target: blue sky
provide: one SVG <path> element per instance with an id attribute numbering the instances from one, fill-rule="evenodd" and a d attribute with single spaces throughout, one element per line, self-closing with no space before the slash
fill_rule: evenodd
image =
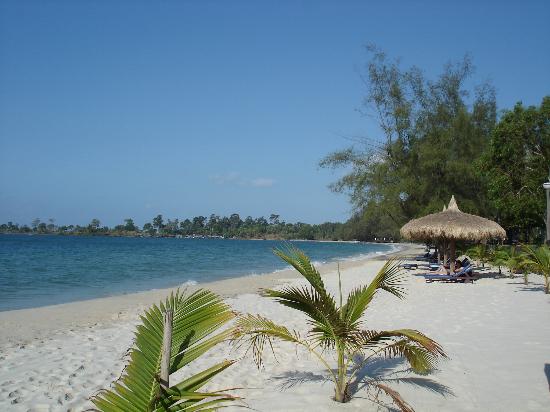
<path id="1" fill-rule="evenodd" d="M 55 218 L 59 224 L 86 223 L 96 217 L 110 226 L 132 216 L 141 225 L 160 212 L 167 218 L 239 212 L 242 217 L 278 214 L 287 221 L 344 221 L 351 212 L 346 196 L 331 193 L 326 186 L 340 174 L 318 168 L 317 163 L 326 153 L 349 145 L 342 135 L 379 136 L 374 120 L 357 112 L 365 91 L 357 72 L 366 63 L 365 44 L 375 43 L 393 57 L 401 57 L 404 66 L 419 65 L 430 76 L 437 75 L 446 62 L 470 53 L 476 67 L 475 82 L 489 80 L 496 86 L 499 109 L 510 108 L 516 101 L 537 105 L 550 89 L 550 1 L 496 2 L 387 1 L 383 2 L 245 1 L 174 1 L 151 2 L 97 1 L 2 1 L 0 5 L 0 222 L 30 223 L 33 218 Z"/>

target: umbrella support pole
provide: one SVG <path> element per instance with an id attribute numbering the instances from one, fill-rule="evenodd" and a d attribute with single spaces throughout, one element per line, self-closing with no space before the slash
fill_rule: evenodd
<path id="1" fill-rule="evenodd" d="M 454 273 L 456 256 L 456 243 L 454 239 L 450 241 L 450 272 L 451 274 Z"/>

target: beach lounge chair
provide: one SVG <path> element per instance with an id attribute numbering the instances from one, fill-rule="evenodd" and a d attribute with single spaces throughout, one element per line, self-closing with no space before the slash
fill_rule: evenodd
<path id="1" fill-rule="evenodd" d="M 443 265 L 444 264 L 436 263 L 426 263 L 417 265 L 417 269 L 428 270 L 432 273 L 430 274 L 441 272 L 447 273 L 448 272 L 449 264 L 448 266 L 449 261 L 447 259 L 447 263 Z M 417 273 L 419 274 L 415 274 L 415 276 L 421 276 L 426 273 Z"/>
<path id="2" fill-rule="evenodd" d="M 453 274 L 431 274 L 427 273 L 425 274 L 421 274 L 425 279 L 428 284 L 435 281 L 452 282 L 470 282 L 472 283 L 479 278 L 474 275 L 472 265 L 467 265 L 457 272 Z"/>
<path id="3" fill-rule="evenodd" d="M 416 263 L 404 263 L 399 266 L 403 267 L 404 269 L 413 270 L 414 270 L 418 268 L 418 264 Z"/>

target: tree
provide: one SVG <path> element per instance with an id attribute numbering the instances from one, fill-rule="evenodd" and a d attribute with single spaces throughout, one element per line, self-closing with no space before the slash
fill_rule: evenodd
<path id="1" fill-rule="evenodd" d="M 139 230 L 135 224 L 134 223 L 133 219 L 129 218 L 128 218 L 124 220 L 124 230 L 129 231 L 137 231 Z"/>
<path id="2" fill-rule="evenodd" d="M 157 232 L 159 232 L 160 233 L 164 227 L 163 218 L 161 214 L 158 214 L 153 220 L 153 227 L 156 228 Z"/>
<path id="3" fill-rule="evenodd" d="M 91 232 L 97 232 L 100 227 L 100 220 L 94 217 L 88 226 L 88 231 Z"/>
<path id="4" fill-rule="evenodd" d="M 31 223 L 31 225 L 33 229 L 33 231 L 35 231 L 36 233 L 39 223 L 40 225 L 40 220 L 39 218 L 35 218 Z"/>
<path id="5" fill-rule="evenodd" d="M 488 150 L 484 156 L 481 171 L 487 176 L 488 184 L 487 196 L 496 212 L 499 222 L 507 231 L 509 237 L 523 239 L 526 243 L 535 236 L 542 233 L 545 226 L 544 215 L 546 200 L 542 185 L 548 177 L 548 169 L 550 165 L 550 96 L 545 96 L 540 107 L 523 107 L 520 102 L 512 110 L 505 113 L 493 132 Z"/>
<path id="6" fill-rule="evenodd" d="M 184 233 L 182 234 L 188 235 L 192 234 L 192 229 L 193 225 L 191 221 L 188 219 L 186 219 L 180 223 L 180 230 Z"/>
<path id="7" fill-rule="evenodd" d="M 305 337 L 260 315 L 245 315 L 237 320 L 236 338 L 242 343 L 246 342 L 252 350 L 254 360 L 261 367 L 264 347 L 267 342 L 272 349 L 272 340 L 287 342 L 303 347 L 323 364 L 334 385 L 336 402 L 348 402 L 352 397 L 352 388 L 361 385 L 374 387 L 385 392 L 402 410 L 413 411 L 396 391 L 373 379 L 359 377 L 361 369 L 379 357 L 404 357 L 415 372 L 425 373 L 433 369 L 438 356 L 446 356 L 439 344 L 416 330 L 406 329 L 379 331 L 363 329 L 362 317 L 376 294 L 381 291 L 386 291 L 399 298 L 404 298 L 402 269 L 399 268 L 399 262 L 390 260 L 382 268 L 368 286 L 357 287 L 349 295 L 345 303 L 342 299 L 342 291 L 340 286 L 340 298 L 338 304 L 336 298 L 328 293 L 321 277 L 306 255 L 298 249 L 291 249 L 287 252 L 276 250 L 275 254 L 296 269 L 309 283 L 308 287 L 286 286 L 279 290 L 265 290 L 265 296 L 273 298 L 279 303 L 301 312 L 306 315 L 310 327 Z M 326 356 L 332 351 L 336 352 L 337 364 L 335 368 L 330 363 L 332 357 Z"/>
<path id="8" fill-rule="evenodd" d="M 279 219 L 280 215 L 275 214 L 271 214 L 269 218 L 270 224 L 275 225 L 279 224 Z"/>
<path id="9" fill-rule="evenodd" d="M 384 224 L 375 235 L 380 235 L 382 231 L 396 237 L 400 227 L 412 218 L 441 210 L 442 205 L 454 194 L 459 196 L 466 211 L 484 214 L 487 209 L 485 199 L 477 195 L 483 188 L 483 178 L 477 172 L 476 162 L 487 145 L 496 117 L 496 102 L 493 88 L 486 84 L 476 87 L 473 99 L 467 100 L 470 93 L 465 87 L 466 82 L 473 72 L 473 66 L 468 56 L 456 64 L 448 64 L 436 80 L 427 80 L 418 68 L 401 69 L 398 62 L 390 62 L 385 54 L 374 47 L 368 49 L 371 56 L 363 77 L 368 92 L 364 102 L 365 114 L 375 113 L 383 138 L 355 138 L 353 146 L 331 153 L 319 162 L 322 167 L 350 169 L 348 173 L 330 186 L 333 191 L 348 193 L 357 214 L 364 215 Z"/>
<path id="10" fill-rule="evenodd" d="M 145 223 L 143 227 L 143 231 L 147 232 L 150 236 L 154 235 L 155 231 L 155 230 L 152 224 L 148 222 L 146 223 Z"/>
<path id="11" fill-rule="evenodd" d="M 48 232 L 53 233 L 56 229 L 55 223 L 55 219 L 54 218 L 50 218 L 48 219 L 49 223 L 47 226 L 47 228 Z"/>
<path id="12" fill-rule="evenodd" d="M 230 215 L 229 220 L 230 225 L 231 229 L 235 230 L 241 226 L 242 222 L 239 214 L 235 213 L 234 213 Z"/>
<path id="13" fill-rule="evenodd" d="M 482 267 L 485 267 L 485 263 L 489 261 L 492 257 L 492 252 L 486 243 L 480 243 L 470 248 L 467 252 L 473 259 L 477 260 L 478 264 L 481 263 Z M 499 270 L 500 273 L 500 267 Z"/>
<path id="14" fill-rule="evenodd" d="M 206 217 L 202 216 L 197 216 L 193 218 L 192 227 L 193 233 L 201 233 L 203 228 L 205 227 L 206 219 Z"/>
<path id="15" fill-rule="evenodd" d="M 236 399 L 223 391 L 213 392 L 199 391 L 208 381 L 235 362 L 225 360 L 203 371 L 193 370 L 194 374 L 175 384 L 169 379 L 168 388 L 162 388 L 160 380 L 162 355 L 165 326 L 166 313 L 170 311 L 173 315 L 171 326 L 172 333 L 169 337 L 171 344 L 169 355 L 169 374 L 173 374 L 230 336 L 232 328 L 216 332 L 234 316 L 229 307 L 215 294 L 206 290 L 200 290 L 188 296 L 179 292 L 173 294 L 158 306 L 154 304 L 142 317 L 143 323 L 137 327 L 135 343 L 129 354 L 130 362 L 124 370 L 123 376 L 116 382 L 112 389 L 103 391 L 92 398 L 92 402 L 103 412 L 135 411 L 209 411 L 227 401 Z"/>
<path id="16" fill-rule="evenodd" d="M 176 234 L 178 231 L 179 225 L 179 221 L 177 218 L 173 220 L 169 219 L 165 226 L 165 231 L 170 234 Z"/>
<path id="17" fill-rule="evenodd" d="M 526 249 L 526 257 L 525 264 L 536 273 L 544 277 L 545 283 L 544 290 L 546 294 L 550 294 L 550 248 L 546 245 L 539 247 L 535 249 L 527 246 Z"/>
<path id="18" fill-rule="evenodd" d="M 494 250 L 491 254 L 491 260 L 492 264 L 498 267 L 499 275 L 500 277 L 502 274 L 502 266 L 507 266 L 507 264 L 510 258 L 510 253 L 508 249 L 504 247 L 505 248 L 498 248 Z"/>

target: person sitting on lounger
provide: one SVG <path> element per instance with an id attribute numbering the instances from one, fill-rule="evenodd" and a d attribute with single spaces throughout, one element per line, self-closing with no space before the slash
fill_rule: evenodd
<path id="1" fill-rule="evenodd" d="M 462 262 L 461 262 L 458 260 L 456 260 L 455 263 L 454 272 L 457 273 L 455 272 L 460 272 L 462 269 Z"/>

